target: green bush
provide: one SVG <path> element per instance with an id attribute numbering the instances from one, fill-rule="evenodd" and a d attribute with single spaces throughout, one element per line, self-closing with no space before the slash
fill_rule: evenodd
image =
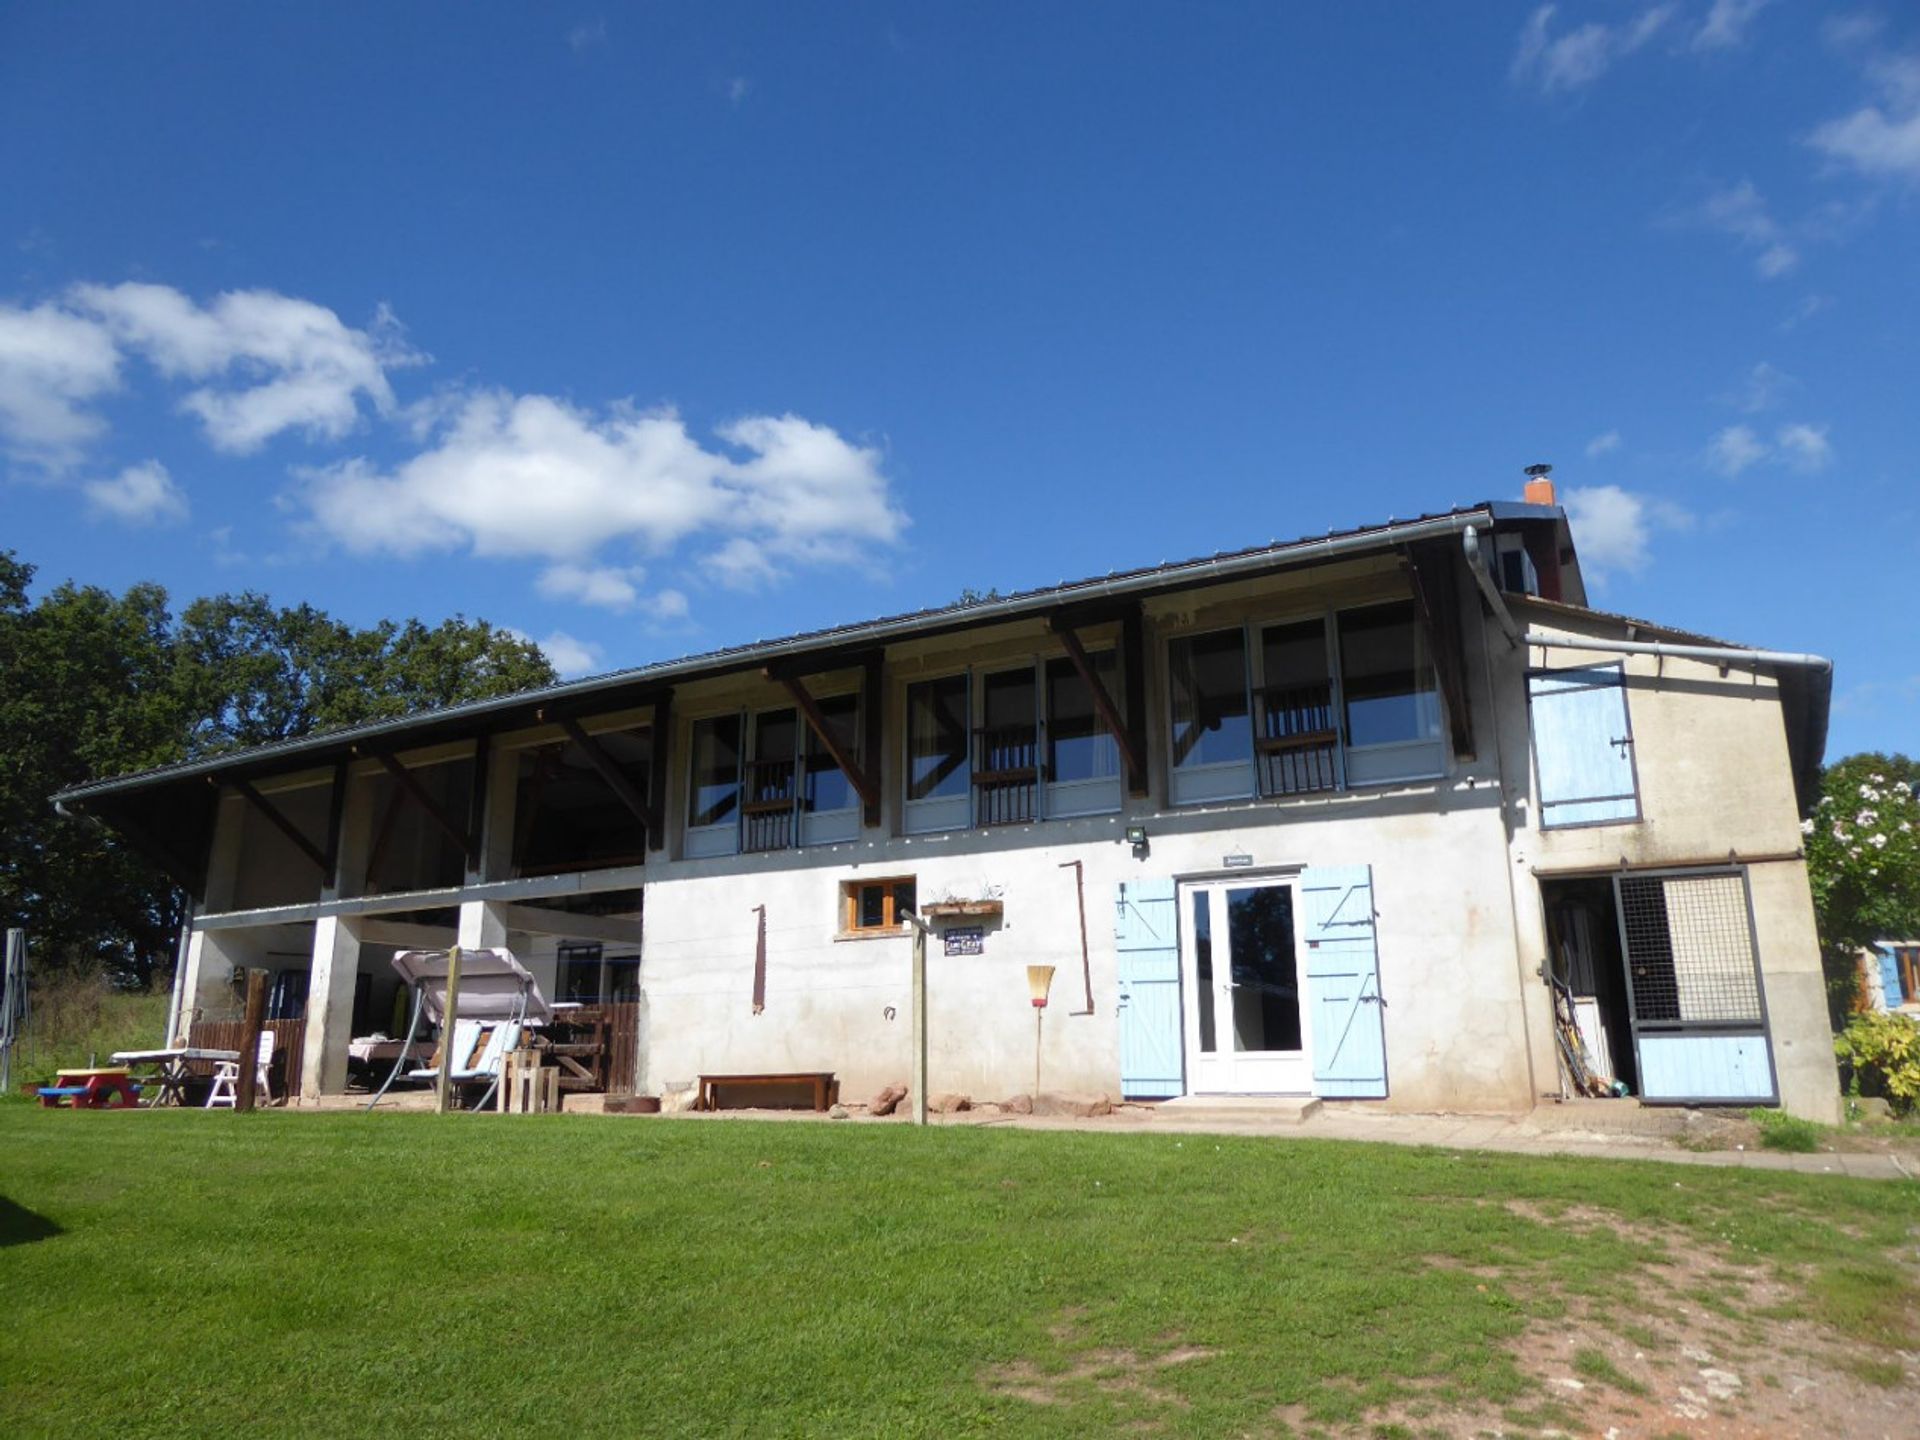
<path id="1" fill-rule="evenodd" d="M 1848 1093 L 1882 1096 L 1897 1115 L 1909 1114 L 1920 1099 L 1920 1024 L 1909 1016 L 1887 1013 L 1856 1015 L 1835 1041 L 1837 1057 L 1849 1073 L 1846 1080 Z"/>

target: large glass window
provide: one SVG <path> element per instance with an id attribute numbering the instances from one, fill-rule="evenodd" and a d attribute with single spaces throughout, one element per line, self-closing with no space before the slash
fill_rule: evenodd
<path id="1" fill-rule="evenodd" d="M 1247 761 L 1251 757 L 1252 739 L 1247 700 L 1245 633 L 1239 628 L 1173 640 L 1169 648 L 1173 730 L 1173 758 L 1176 769 Z"/>
<path id="2" fill-rule="evenodd" d="M 1346 742 L 1356 747 L 1436 740 L 1441 732 L 1439 700 L 1432 665 L 1411 601 L 1343 612 L 1339 621 Z"/>
<path id="3" fill-rule="evenodd" d="M 737 818 L 740 796 L 741 718 L 735 714 L 700 720 L 693 725 L 688 825 L 695 829 L 731 822 Z"/>
<path id="4" fill-rule="evenodd" d="M 968 680 L 964 674 L 911 685 L 908 691 L 908 800 L 917 801 L 966 795 L 968 785 Z"/>
<path id="5" fill-rule="evenodd" d="M 818 734 L 809 726 L 807 730 L 806 770 L 803 803 L 807 813 L 824 813 L 854 808 L 859 802 L 857 792 Z M 837 744 L 858 763 L 858 696 L 844 694 L 819 701 L 818 708 Z"/>
<path id="6" fill-rule="evenodd" d="M 743 848 L 750 852 L 784 849 L 792 845 L 797 786 L 796 776 L 800 721 L 796 709 L 785 708 L 758 714 L 753 718 L 751 759 L 747 765 L 743 801 Z"/>
<path id="7" fill-rule="evenodd" d="M 1115 738 L 1109 733 L 1096 712 L 1089 688 L 1071 660 L 1057 657 L 1046 664 L 1047 712 L 1047 767 L 1049 781 L 1058 783 L 1111 779 L 1119 775 L 1119 750 Z M 1090 655 L 1091 667 L 1110 696 L 1115 692 L 1115 656 L 1111 650 Z"/>
<path id="8" fill-rule="evenodd" d="M 1038 777 L 1037 679 L 1033 665 L 1017 669 L 990 673 L 983 678 L 982 723 L 975 761 L 976 823 L 983 825 L 1025 823 L 1035 819 Z"/>
<path id="9" fill-rule="evenodd" d="M 1276 796 L 1332 789 L 1338 785 L 1338 743 L 1329 666 L 1327 632 L 1324 618 L 1267 627 L 1261 631 L 1261 685 L 1257 695 L 1259 769 L 1261 793 Z"/>

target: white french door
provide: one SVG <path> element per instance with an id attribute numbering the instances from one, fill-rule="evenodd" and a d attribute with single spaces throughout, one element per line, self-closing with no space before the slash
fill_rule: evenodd
<path id="1" fill-rule="evenodd" d="M 1310 1094 L 1314 1090 L 1310 1035 L 1305 1019 L 1302 954 L 1294 884 L 1286 880 L 1200 882 L 1180 887 L 1180 915 L 1184 1025 L 1191 1093 Z"/>

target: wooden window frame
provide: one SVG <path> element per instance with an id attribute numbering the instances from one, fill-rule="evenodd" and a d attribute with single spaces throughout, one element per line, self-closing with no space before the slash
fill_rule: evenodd
<path id="1" fill-rule="evenodd" d="M 840 887 L 840 936 L 845 937 L 873 937 L 908 933 L 910 926 L 896 911 L 896 893 L 899 886 L 908 885 L 915 887 L 917 905 L 917 876 L 910 874 L 841 881 Z M 874 887 L 882 887 L 882 924 L 875 926 L 863 926 L 859 923 L 861 895 L 864 891 Z"/>

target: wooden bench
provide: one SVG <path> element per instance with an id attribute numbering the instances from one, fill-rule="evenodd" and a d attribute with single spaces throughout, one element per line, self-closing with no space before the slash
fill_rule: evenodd
<path id="1" fill-rule="evenodd" d="M 699 1091 L 696 1108 L 705 1112 L 719 1109 L 718 1093 L 722 1088 L 753 1090 L 811 1088 L 813 1110 L 820 1112 L 828 1110 L 837 1097 L 837 1082 L 832 1072 L 790 1072 L 750 1074 L 702 1074 L 699 1078 Z"/>

